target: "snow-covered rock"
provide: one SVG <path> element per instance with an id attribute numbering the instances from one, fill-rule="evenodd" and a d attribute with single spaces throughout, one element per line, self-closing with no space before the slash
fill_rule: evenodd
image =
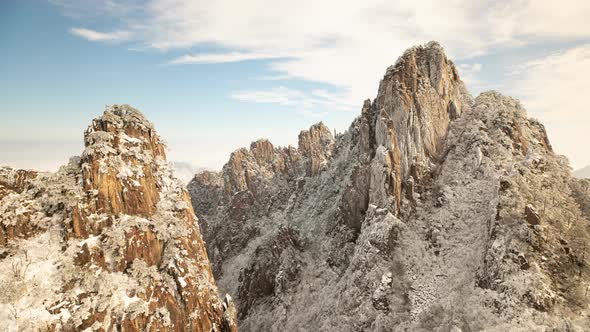
<path id="1" fill-rule="evenodd" d="M 11 331 L 76 331 L 89 330 L 112 331 L 236 331 L 234 305 L 219 297 L 205 248 L 188 194 L 183 184 L 173 176 L 172 167 L 166 161 L 164 147 L 152 124 L 138 111 L 127 105 L 114 105 L 107 108 L 102 116 L 94 120 L 85 133 L 85 149 L 81 158 L 74 158 L 55 174 L 42 174 L 0 169 L 0 185 L 3 195 L 0 199 L 0 325 Z"/>
<path id="2" fill-rule="evenodd" d="M 293 149 L 275 149 L 267 140 L 255 142 L 250 149 L 236 150 L 220 173 L 200 174 L 188 186 L 202 228 L 218 285 L 236 300 L 241 331 L 581 331 L 590 326 L 590 260 L 589 234 L 590 194 L 588 183 L 572 179 L 566 161 L 553 152 L 543 125 L 528 117 L 518 101 L 495 92 L 486 92 L 473 99 L 464 87 L 457 70 L 436 42 L 408 50 L 385 74 L 375 100 L 364 102 L 360 115 L 346 132 L 320 144 L 330 148 L 310 154 L 317 159 L 310 163 L 308 149 Z"/>

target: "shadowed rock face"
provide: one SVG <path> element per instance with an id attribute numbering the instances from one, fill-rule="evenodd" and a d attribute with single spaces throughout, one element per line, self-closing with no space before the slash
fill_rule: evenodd
<path id="1" fill-rule="evenodd" d="M 5 196 L 0 203 L 3 219 L 0 223 L 0 243 L 3 247 L 2 266 L 17 262 L 21 273 L 5 279 L 13 291 L 6 291 L 2 303 L 12 305 L 20 311 L 20 299 L 25 299 L 40 316 L 27 323 L 14 319 L 15 327 L 33 330 L 39 329 L 77 331 L 89 328 L 101 331 L 236 331 L 235 310 L 230 297 L 219 298 L 205 248 L 188 194 L 181 183 L 172 176 L 171 166 L 166 162 L 163 144 L 152 126 L 140 112 L 127 105 L 116 105 L 108 108 L 102 116 L 94 120 L 85 133 L 85 150 L 81 158 L 75 158 L 56 174 L 45 174 L 32 179 L 25 173 L 4 171 L 1 184 L 8 184 L 13 193 Z M 23 267 L 48 264 L 48 271 L 30 274 L 36 269 Z M 45 246 L 46 253 L 40 256 L 31 243 Z M 20 210 L 10 215 L 9 209 L 15 205 Z"/>
<path id="2" fill-rule="evenodd" d="M 589 239 L 587 183 L 571 179 L 567 162 L 553 152 L 543 125 L 528 117 L 517 100 L 489 91 L 473 99 L 465 88 L 454 65 L 436 42 L 407 50 L 385 74 L 374 101 L 367 100 L 348 131 L 333 138 L 319 125 L 299 135 L 299 148 L 275 148 L 265 139 L 233 153 L 223 170 L 212 181 L 207 174 L 197 175 L 188 187 L 200 221 L 219 287 L 236 298 L 241 331 L 480 331 L 532 330 L 581 331 L 590 324 L 588 317 L 590 275 L 587 243 Z"/>

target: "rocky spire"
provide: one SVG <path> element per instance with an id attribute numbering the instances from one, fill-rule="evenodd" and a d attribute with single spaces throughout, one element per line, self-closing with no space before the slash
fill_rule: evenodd
<path id="1" fill-rule="evenodd" d="M 373 192 L 383 190 L 395 196 L 394 211 L 399 210 L 402 198 L 408 188 L 420 183 L 422 179 L 429 176 L 441 156 L 441 148 L 451 122 L 471 107 L 472 99 L 459 77 L 456 67 L 446 56 L 442 47 L 437 42 L 431 42 L 423 46 L 414 47 L 408 50 L 397 60 L 396 64 L 388 69 L 380 84 L 377 97 L 371 106 L 373 151 L 376 159 L 373 163 Z M 382 207 L 384 202 L 375 196 L 370 202 Z M 384 174 L 375 173 L 382 167 Z M 378 189 L 382 184 L 386 188 Z"/>
<path id="2" fill-rule="evenodd" d="M 39 225 L 37 233 L 56 233 L 61 235 L 61 247 L 49 246 L 48 250 L 54 259 L 53 263 L 62 266 L 61 271 L 47 277 L 57 283 L 40 295 L 46 307 L 36 309 L 48 311 L 44 324 L 54 330 L 74 331 L 90 328 L 94 330 L 148 331 L 236 331 L 235 310 L 230 297 L 220 298 L 194 212 L 187 192 L 181 182 L 173 177 L 171 166 L 167 163 L 163 145 L 152 124 L 137 110 L 127 105 L 108 106 L 103 115 L 93 121 L 84 134 L 85 149 L 81 158 L 75 159 L 58 173 L 39 180 L 32 189 L 21 194 L 22 199 L 36 202 L 29 223 Z M 23 298 L 36 295 L 24 293 Z"/>
<path id="3" fill-rule="evenodd" d="M 101 266 L 108 271 L 118 271 L 132 275 L 138 269 L 149 269 L 154 267 L 161 271 L 159 275 L 142 276 L 140 289 L 134 290 L 135 296 L 147 303 L 158 303 L 149 306 L 147 311 L 123 323 L 131 330 L 142 330 L 149 327 L 161 330 L 184 330 L 209 331 L 223 327 L 227 330 L 235 329 L 231 316 L 224 315 L 225 308 L 232 305 L 219 299 L 205 249 L 188 194 L 178 180 L 173 178 L 170 165 L 166 163 L 164 147 L 152 124 L 137 110 L 127 105 L 115 105 L 108 108 L 100 118 L 95 119 L 85 133 L 85 150 L 82 159 L 82 177 L 84 189 L 90 197 L 80 211 L 79 228 L 74 215 L 74 232 L 77 237 L 90 235 L 102 237 L 100 243 L 92 248 L 84 245 L 78 261 L 81 266 Z M 107 215 L 111 230 L 97 224 L 93 215 Z M 157 319 L 157 312 L 169 312 L 170 322 Z M 112 228 L 123 228 L 122 238 L 112 238 Z M 118 248 L 114 251 L 106 245 L 116 241 Z M 172 283 L 162 288 L 161 279 L 168 279 Z M 111 257 L 111 263 L 104 260 L 105 256 Z M 95 324 L 91 320 L 87 325 Z M 93 320 L 101 320 L 100 316 Z"/>
<path id="4" fill-rule="evenodd" d="M 82 156 L 84 190 L 89 191 L 96 191 L 96 196 L 94 210 L 115 215 L 121 213 L 146 216 L 152 216 L 156 210 L 156 204 L 159 200 L 159 192 L 157 188 L 155 175 L 158 170 L 156 160 L 166 160 L 164 148 L 151 123 L 147 121 L 141 112 L 127 105 L 115 105 L 108 108 L 102 116 L 94 120 L 85 132 L 84 139 L 86 148 Z"/>
<path id="5" fill-rule="evenodd" d="M 380 83 L 377 96 L 373 102 L 369 100 L 365 101 L 359 118 L 353 122 L 350 130 L 358 152 L 358 164 L 353 173 L 341 202 L 340 221 L 357 230 L 369 205 L 373 205 L 390 210 L 395 215 L 411 209 L 402 209 L 402 205 L 412 204 L 415 194 L 429 178 L 440 162 L 443 153 L 441 149 L 451 122 L 470 109 L 473 101 L 459 77 L 456 67 L 446 56 L 441 46 L 434 41 L 422 46 L 417 46 L 409 49 L 397 60 L 396 64 L 388 68 Z"/>

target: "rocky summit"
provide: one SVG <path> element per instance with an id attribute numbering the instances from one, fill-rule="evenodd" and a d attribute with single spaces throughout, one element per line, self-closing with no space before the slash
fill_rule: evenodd
<path id="1" fill-rule="evenodd" d="M 107 108 L 103 115 L 93 121 L 84 134 L 85 149 L 80 157 L 73 158 L 55 174 L 43 174 L 6 168 L 0 170 L 0 330 L 18 331 L 237 331 L 234 305 L 230 296 L 220 298 L 211 270 L 209 261 L 189 196 L 182 183 L 173 176 L 171 166 L 166 161 L 164 146 L 151 123 L 138 111 L 127 105 L 115 105 Z"/>
<path id="2" fill-rule="evenodd" d="M 528 117 L 518 100 L 490 91 L 473 98 L 467 91 L 453 62 L 448 59 L 440 45 L 433 42 L 407 50 L 385 73 L 374 101 L 365 100 L 360 114 L 345 133 L 333 136 L 322 122 L 300 133 L 298 147 L 277 148 L 265 139 L 233 152 L 222 171 L 198 173 L 188 187 L 219 288 L 235 299 L 240 331 L 586 331 L 590 330 L 590 195 L 588 181 L 572 178 L 567 160 L 554 152 L 542 124 Z"/>

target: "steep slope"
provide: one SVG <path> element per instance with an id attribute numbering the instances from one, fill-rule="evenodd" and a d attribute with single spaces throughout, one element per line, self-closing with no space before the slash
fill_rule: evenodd
<path id="1" fill-rule="evenodd" d="M 365 101 L 360 115 L 347 132 L 334 138 L 322 123 L 301 134 L 298 148 L 276 148 L 266 140 L 255 141 L 249 149 L 236 150 L 220 173 L 199 173 L 187 187 L 200 221 L 219 287 L 236 298 L 241 331 L 311 330 L 316 331 L 476 331 L 536 330 L 575 331 L 590 326 L 588 289 L 590 280 L 588 262 L 589 218 L 581 203 L 589 197 L 570 176 L 566 160 L 554 154 L 542 124 L 528 118 L 518 101 L 491 91 L 473 99 L 467 92 L 452 61 L 448 60 L 439 44 L 433 43 L 408 50 L 385 74 L 374 102 Z"/>
<path id="2" fill-rule="evenodd" d="M 234 310 L 230 297 L 223 300 L 219 298 L 204 245 L 188 194 L 179 181 L 172 177 L 171 166 L 167 164 L 163 145 L 153 127 L 140 112 L 126 105 L 116 105 L 109 108 L 89 126 L 84 135 L 85 149 L 81 158 L 74 158 L 55 174 L 40 174 L 4 169 L 0 173 L 1 198 L 0 203 L 0 279 L 3 290 L 0 294 L 0 322 L 10 330 L 78 331 L 87 329 L 95 331 L 235 331 Z"/>

